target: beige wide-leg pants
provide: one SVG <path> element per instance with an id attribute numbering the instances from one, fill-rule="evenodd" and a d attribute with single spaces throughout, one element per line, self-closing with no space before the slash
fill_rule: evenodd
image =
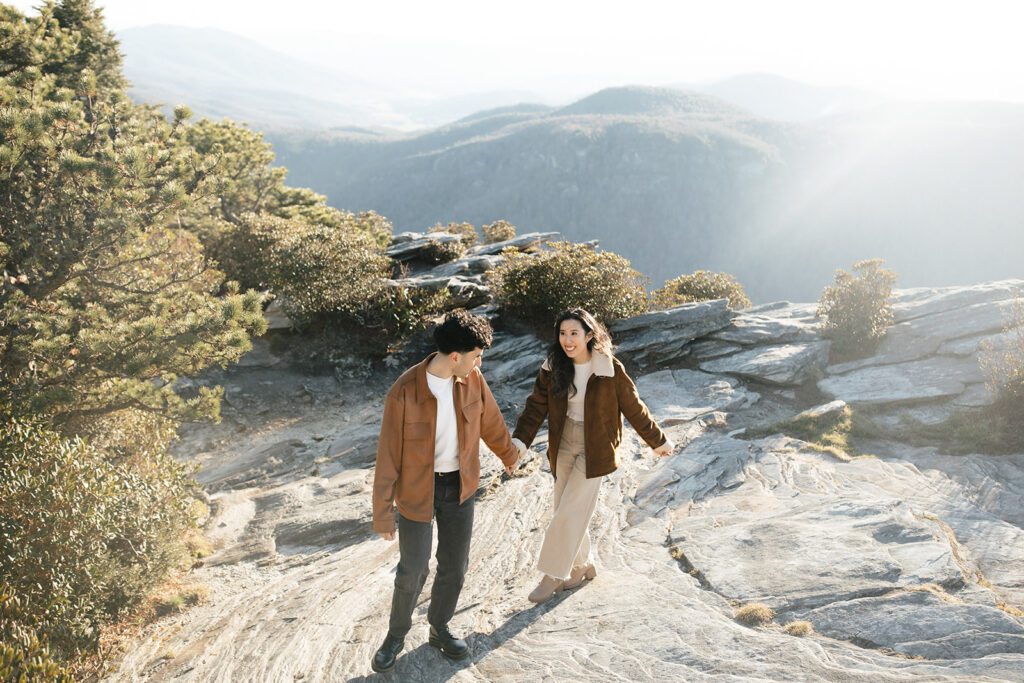
<path id="1" fill-rule="evenodd" d="M 573 568 L 585 565 L 590 561 L 590 540 L 588 527 L 596 507 L 602 477 L 587 479 L 584 446 L 584 430 L 582 422 L 567 419 L 561 437 L 556 465 L 556 478 L 554 486 L 553 516 L 545 535 L 537 565 L 540 571 L 554 578 L 567 580 Z"/>

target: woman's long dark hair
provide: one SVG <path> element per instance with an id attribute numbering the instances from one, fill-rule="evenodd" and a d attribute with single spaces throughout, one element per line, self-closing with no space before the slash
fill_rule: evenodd
<path id="1" fill-rule="evenodd" d="M 568 393 L 569 397 L 575 396 L 577 389 L 573 383 L 575 372 L 573 361 L 566 355 L 559 342 L 560 325 L 565 321 L 572 319 L 581 323 L 585 333 L 594 333 L 586 345 L 591 353 L 600 352 L 611 354 L 612 350 L 611 338 L 606 329 L 588 312 L 581 308 L 571 308 L 560 314 L 554 325 L 554 340 L 548 349 L 547 356 L 551 374 L 550 391 L 554 394 Z"/>

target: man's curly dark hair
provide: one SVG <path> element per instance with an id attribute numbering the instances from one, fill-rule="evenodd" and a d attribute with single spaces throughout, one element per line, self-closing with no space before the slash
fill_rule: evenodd
<path id="1" fill-rule="evenodd" d="M 493 332 L 490 324 L 485 318 L 472 315 L 463 309 L 457 309 L 448 313 L 441 324 L 434 329 L 434 339 L 439 352 L 446 354 L 454 352 L 465 353 L 477 348 L 486 349 L 490 347 L 493 339 Z"/>

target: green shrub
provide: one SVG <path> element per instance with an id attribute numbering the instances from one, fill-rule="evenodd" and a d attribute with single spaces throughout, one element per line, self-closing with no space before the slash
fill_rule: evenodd
<path id="1" fill-rule="evenodd" d="M 550 325 L 561 311 L 574 306 L 583 307 L 603 322 L 632 316 L 647 311 L 646 278 L 631 267 L 628 260 L 612 252 L 598 251 L 589 245 L 566 242 L 550 242 L 548 250 L 533 254 L 528 254 L 509 248 L 503 252 L 504 260 L 491 273 L 498 299 L 504 310 L 516 317 L 539 326 Z"/>
<path id="2" fill-rule="evenodd" d="M 354 228 L 369 235 L 379 249 L 384 250 L 390 244 L 393 233 L 393 225 L 386 217 L 382 216 L 371 210 L 355 214 L 342 212 L 343 221 L 348 223 Z"/>
<path id="3" fill-rule="evenodd" d="M 378 350 L 385 350 L 391 343 L 405 339 L 425 328 L 433 318 L 448 310 L 451 298 L 447 289 L 436 292 L 429 292 L 419 289 L 400 287 L 388 287 L 378 291 L 356 316 L 358 322 L 363 331 L 377 341 Z"/>
<path id="4" fill-rule="evenodd" d="M 836 360 L 871 354 L 895 317 L 889 300 L 897 277 L 895 271 L 883 267 L 884 260 L 878 258 L 853 263 L 854 274 L 837 269 L 834 285 L 826 287 L 818 303 L 817 316 L 824 317 L 823 334 L 833 340 L 833 350 Z"/>
<path id="5" fill-rule="evenodd" d="M 994 397 L 993 416 L 1003 440 L 1014 447 L 1024 447 L 1024 351 L 1024 299 L 1017 297 L 1005 318 L 1002 344 L 998 345 L 988 340 L 983 342 L 979 362 L 987 379 L 987 387 Z"/>
<path id="6" fill-rule="evenodd" d="M 190 474 L 162 451 L 148 454 L 145 467 L 133 466 L 131 456 L 121 462 L 113 462 L 84 440 L 63 438 L 36 418 L 20 417 L 4 408 L 0 434 L 0 573 L 23 609 L 21 625 L 35 630 L 57 661 L 69 661 L 98 651 L 100 626 L 116 619 L 151 593 L 171 569 L 181 566 L 186 556 L 180 537 L 193 522 Z"/>
<path id="7" fill-rule="evenodd" d="M 25 611 L 24 600 L 18 598 L 13 589 L 4 582 L 0 582 L 0 681 L 28 681 L 68 683 L 74 680 L 71 671 L 54 661 L 46 642 L 46 635 L 38 633 L 34 625 L 36 620 Z"/>
<path id="8" fill-rule="evenodd" d="M 381 282 L 390 272 L 390 262 L 378 248 L 370 233 L 346 223 L 336 227 L 310 223 L 300 219 L 286 219 L 264 214 L 245 214 L 225 234 L 225 241 L 218 256 L 228 276 L 242 282 L 244 286 L 271 290 L 282 297 L 286 312 L 297 324 L 303 324 L 322 314 L 351 313 L 359 309 L 380 290 Z"/>
<path id="9" fill-rule="evenodd" d="M 431 264 L 437 264 L 446 263 L 460 258 L 466 252 L 466 244 L 459 240 L 443 241 L 431 239 L 421 250 L 420 253 L 424 261 Z"/>
<path id="10" fill-rule="evenodd" d="M 504 220 L 499 220 L 494 223 L 482 226 L 482 231 L 485 243 L 489 244 L 513 239 L 516 235 L 516 227 Z"/>
<path id="11" fill-rule="evenodd" d="M 466 248 L 474 245 L 479 237 L 474 226 L 467 222 L 460 223 L 450 222 L 445 227 L 441 223 L 437 223 L 427 231 L 429 233 L 448 233 L 458 235 L 462 238 L 462 242 Z"/>
<path id="12" fill-rule="evenodd" d="M 728 299 L 729 306 L 734 309 L 748 308 L 752 304 L 747 297 L 741 284 L 731 274 L 699 270 L 689 275 L 682 275 L 666 282 L 664 286 L 653 293 L 654 307 L 665 309 L 686 303 L 719 299 Z"/>

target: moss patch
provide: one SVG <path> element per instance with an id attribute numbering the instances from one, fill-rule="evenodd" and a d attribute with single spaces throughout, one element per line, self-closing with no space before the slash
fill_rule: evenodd
<path id="1" fill-rule="evenodd" d="M 841 410 L 818 416 L 801 416 L 773 423 L 764 427 L 749 428 L 742 434 L 745 439 L 761 438 L 778 433 L 807 442 L 814 450 L 828 453 L 840 460 L 847 461 L 854 457 L 866 455 L 858 447 L 858 441 L 879 435 L 877 430 L 870 421 L 856 414 L 847 406 Z"/>

